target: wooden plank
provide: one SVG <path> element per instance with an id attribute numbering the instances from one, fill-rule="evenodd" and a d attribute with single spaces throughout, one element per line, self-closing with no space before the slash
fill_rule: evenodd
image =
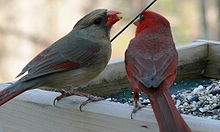
<path id="1" fill-rule="evenodd" d="M 206 69 L 204 76 L 211 78 L 215 78 L 220 79 L 220 42 L 218 41 L 214 41 L 200 40 L 201 42 L 205 42 L 204 41 L 208 43 L 208 54 L 207 63 L 208 61 Z"/>
<path id="2" fill-rule="evenodd" d="M 208 52 L 207 48 L 208 48 L 207 42 L 205 42 L 195 41 L 195 42 L 177 47 L 179 58 L 179 62 L 177 74 L 176 81 L 184 80 L 195 79 L 201 77 L 201 74 L 202 76 L 204 72 L 207 64 L 207 58 Z"/>
<path id="3" fill-rule="evenodd" d="M 75 131 L 78 132 L 159 132 L 158 127 L 152 109 L 143 109 L 136 114 L 134 119 L 130 120 L 130 112 L 132 111 L 132 107 L 126 104 L 121 104 L 112 102 L 104 101 L 97 102 L 88 104 L 83 108 L 83 112 L 79 112 L 79 106 L 82 102 L 86 100 L 85 98 L 76 96 L 65 98 L 58 102 L 57 107 L 52 106 L 53 100 L 60 93 L 46 91 L 44 90 L 35 89 L 26 92 L 20 95 L 13 100 L 4 105 L 0 109 L 0 132 L 8 132 L 12 131 L 21 132 L 43 132 L 48 131 L 56 132 L 60 131 L 71 132 Z M 183 117 L 189 125 L 192 128 L 193 132 L 217 132 L 220 128 L 220 121 L 209 119 L 183 115 Z M 148 127 L 140 127 L 144 125 Z M 3 88 L 4 87 L 8 84 L 4 84 Z"/>
<path id="4" fill-rule="evenodd" d="M 177 48 L 179 59 L 179 65 L 190 64 L 190 63 L 194 63 L 194 62 L 207 57 L 208 51 L 207 53 L 208 49 L 207 51 L 208 46 L 208 42 L 202 41 L 194 41 L 194 42 L 187 44 L 179 46 L 177 46 Z"/>
<path id="5" fill-rule="evenodd" d="M 105 115 L 101 113 L 95 113 L 87 111 L 80 112 L 78 109 L 71 108 L 67 109 L 59 107 L 55 107 L 51 106 L 27 103 L 20 101 L 13 101 L 8 104 L 0 109 L 0 117 L 1 119 L 0 124 L 0 128 L 4 132 L 12 130 L 18 132 L 16 131 L 29 132 L 58 132 L 62 131 L 67 132 L 126 132 L 131 131 L 145 132 L 147 128 L 140 127 L 146 122 L 134 120 L 128 120 L 123 118 L 110 116 Z M 155 124 L 149 124 L 149 131 L 154 131 L 151 129 L 155 128 Z"/>

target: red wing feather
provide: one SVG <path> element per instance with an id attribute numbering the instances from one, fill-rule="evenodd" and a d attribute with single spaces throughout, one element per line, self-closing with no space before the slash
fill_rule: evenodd
<path id="1" fill-rule="evenodd" d="M 127 71 L 134 72 L 130 74 L 147 87 L 155 87 L 159 86 L 161 82 L 162 82 L 171 74 L 175 73 L 176 69 L 173 64 L 174 62 L 176 66 L 176 59 L 177 55 L 175 50 L 174 48 L 166 47 L 167 48 L 157 46 L 158 44 L 165 43 L 166 38 L 163 38 L 163 42 L 158 42 L 161 41 L 157 39 L 157 43 L 156 44 L 154 39 L 154 43 L 150 42 L 151 41 L 147 42 L 145 41 L 150 39 L 145 39 L 143 40 L 139 38 L 140 39 L 134 39 L 130 42 L 129 47 L 126 53 L 126 59 L 128 63 L 127 66 Z"/>

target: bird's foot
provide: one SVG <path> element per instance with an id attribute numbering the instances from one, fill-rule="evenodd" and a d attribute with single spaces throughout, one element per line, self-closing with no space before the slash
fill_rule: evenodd
<path id="1" fill-rule="evenodd" d="M 80 110 L 82 113 L 82 107 L 91 102 L 95 102 L 99 101 L 104 100 L 104 98 L 91 95 L 87 94 L 85 97 L 89 98 L 81 104 L 80 106 Z"/>
<path id="2" fill-rule="evenodd" d="M 62 94 L 58 96 L 54 99 L 53 104 L 55 107 L 56 105 L 56 103 L 63 98 L 66 97 L 73 95 L 74 95 L 74 94 L 68 91 L 66 91 L 62 89 L 60 92 Z"/>
<path id="3" fill-rule="evenodd" d="M 94 102 L 104 100 L 104 98 L 95 96 L 85 93 L 75 90 L 71 92 L 63 90 L 59 91 L 61 92 L 61 95 L 56 97 L 54 100 L 53 105 L 55 106 L 58 101 L 65 97 L 72 96 L 72 95 L 83 96 L 89 99 L 87 99 L 87 100 L 83 102 L 80 106 L 80 110 L 82 113 L 82 107 L 91 102 Z"/>
<path id="4" fill-rule="evenodd" d="M 131 113 L 131 119 L 133 119 L 134 115 L 141 109 L 147 106 L 142 105 L 137 101 L 135 101 L 134 107 L 132 112 Z"/>

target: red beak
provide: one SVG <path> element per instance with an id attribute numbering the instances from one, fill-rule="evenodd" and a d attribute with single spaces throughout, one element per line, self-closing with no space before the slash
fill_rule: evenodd
<path id="1" fill-rule="evenodd" d="M 121 19 L 123 18 L 121 17 L 120 17 L 116 14 L 122 14 L 120 12 L 114 11 L 109 10 L 108 12 L 107 10 L 107 19 L 108 17 L 107 26 L 110 27 L 112 26 Z"/>
<path id="2" fill-rule="evenodd" d="M 137 26 L 140 24 L 140 20 L 138 18 L 133 24 Z"/>

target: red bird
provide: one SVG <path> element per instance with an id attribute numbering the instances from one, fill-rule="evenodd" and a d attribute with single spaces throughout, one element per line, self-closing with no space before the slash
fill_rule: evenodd
<path id="1" fill-rule="evenodd" d="M 169 92 L 169 89 L 174 81 L 176 77 L 177 70 L 178 56 L 172 36 L 171 31 L 170 25 L 167 19 L 160 15 L 156 13 L 150 11 L 146 11 L 141 14 L 139 19 L 134 23 L 137 26 L 135 38 L 132 39 L 125 54 L 125 60 L 127 75 L 129 82 L 133 89 L 134 93 L 135 107 L 132 113 L 137 112 L 141 107 L 138 103 L 139 98 L 138 94 L 140 90 L 147 95 L 149 99 L 155 115 L 161 132 L 190 132 L 191 130 L 183 119 L 175 106 L 175 104 Z"/>
<path id="2" fill-rule="evenodd" d="M 110 29 L 121 18 L 116 15 L 120 13 L 116 11 L 109 11 L 106 9 L 97 9 L 88 14 L 78 21 L 73 28 L 67 35 L 60 39 L 43 51 L 33 59 L 26 65 L 18 76 L 20 76 L 27 72 L 27 74 L 13 84 L 1 91 L 0 92 L 0 106 L 13 98 L 27 90 L 36 88 L 43 87 L 58 89 L 62 89 L 67 87 L 78 86 L 91 80 L 95 78 L 99 73 L 103 71 L 107 64 L 110 58 L 111 54 Z M 58 100 L 67 95 L 63 94 L 55 98 Z M 91 99 L 93 98 L 86 94 L 82 94 Z"/>

